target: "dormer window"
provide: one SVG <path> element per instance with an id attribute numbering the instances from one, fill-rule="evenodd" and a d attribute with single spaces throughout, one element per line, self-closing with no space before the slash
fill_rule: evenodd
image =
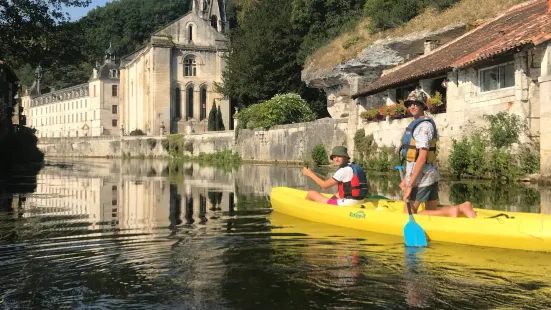
<path id="1" fill-rule="evenodd" d="M 194 56 L 187 56 L 184 60 L 184 76 L 196 76 L 196 61 Z"/>
<path id="2" fill-rule="evenodd" d="M 110 70 L 110 78 L 118 78 L 118 70 L 114 69 Z"/>

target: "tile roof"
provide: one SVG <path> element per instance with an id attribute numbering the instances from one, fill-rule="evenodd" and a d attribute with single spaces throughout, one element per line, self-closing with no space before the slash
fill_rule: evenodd
<path id="1" fill-rule="evenodd" d="M 436 49 L 431 53 L 417 58 L 396 67 L 362 90 L 351 97 L 355 98 L 374 94 L 395 86 L 399 86 L 413 81 L 441 74 L 456 68 L 465 68 L 475 63 L 527 45 L 538 45 L 551 39 L 551 13 L 548 13 L 548 0 L 532 0 L 507 10 L 500 15 L 452 41 Z"/>

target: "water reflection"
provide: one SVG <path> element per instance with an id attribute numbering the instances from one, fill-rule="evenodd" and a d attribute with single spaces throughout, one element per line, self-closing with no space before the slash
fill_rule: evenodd
<path id="1" fill-rule="evenodd" d="M 31 192 L 16 193 L 7 207 L 0 209 L 0 299 L 6 308 L 196 308 L 239 309 L 276 308 L 281 309 L 378 307 L 395 309 L 415 307 L 442 308 L 493 308 L 502 306 L 520 308 L 530 303 L 540 308 L 551 301 L 549 254 L 438 244 L 421 252 L 404 251 L 403 240 L 397 237 L 373 234 L 303 221 L 272 212 L 267 197 L 273 185 L 308 189 L 316 186 L 304 178 L 297 167 L 250 165 L 234 170 L 221 170 L 192 163 L 175 164 L 159 160 L 118 160 L 96 159 L 52 162 L 39 172 Z M 373 194 L 399 198 L 398 177 L 393 175 L 372 176 L 369 184 Z M 477 194 L 482 189 L 443 184 L 440 192 L 460 200 Z M 495 201 L 509 209 L 529 200 L 530 192 L 518 190 L 518 195 L 509 195 Z M 476 203 L 486 204 L 492 188 L 486 188 L 485 197 Z M 540 211 L 531 206 L 528 211 Z"/>

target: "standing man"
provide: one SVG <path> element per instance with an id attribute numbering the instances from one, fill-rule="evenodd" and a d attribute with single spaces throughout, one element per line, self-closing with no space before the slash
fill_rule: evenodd
<path id="1" fill-rule="evenodd" d="M 417 212 L 419 206 L 423 201 L 425 204 L 425 209 L 418 214 L 456 217 L 462 213 L 467 217 L 472 218 L 477 217 L 469 201 L 457 206 L 448 206 L 437 209 L 438 195 L 438 183 L 440 179 L 439 173 L 435 164 L 436 156 L 436 150 L 438 135 L 436 125 L 432 118 L 425 116 L 425 112 L 428 108 L 426 102 L 428 98 L 427 94 L 420 89 L 416 89 L 410 93 L 405 101 L 405 106 L 413 117 L 413 121 L 409 125 L 406 130 L 402 143 L 401 156 L 403 160 L 407 161 L 406 170 L 406 175 L 400 184 L 400 188 L 405 192 L 403 198 L 406 202 L 409 199 L 414 201 L 411 206 L 413 214 Z M 406 206 L 403 210 L 407 213 Z"/>

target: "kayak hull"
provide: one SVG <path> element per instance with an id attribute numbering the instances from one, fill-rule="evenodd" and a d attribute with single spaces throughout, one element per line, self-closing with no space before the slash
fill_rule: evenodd
<path id="1" fill-rule="evenodd" d="M 429 241 L 449 242 L 462 244 L 534 251 L 551 252 L 551 215 L 496 211 L 481 209 L 475 209 L 478 218 L 473 219 L 462 217 L 453 218 L 449 217 L 418 215 L 414 216 L 415 220 L 424 230 Z M 346 206 L 338 206 L 323 204 L 306 200 L 306 191 L 283 187 L 273 187 L 270 198 L 273 210 L 277 212 L 306 220 L 360 230 L 399 236 L 403 236 L 404 227 L 408 221 L 408 214 L 403 212 L 404 201 L 382 200 L 367 200 L 361 204 Z"/>

